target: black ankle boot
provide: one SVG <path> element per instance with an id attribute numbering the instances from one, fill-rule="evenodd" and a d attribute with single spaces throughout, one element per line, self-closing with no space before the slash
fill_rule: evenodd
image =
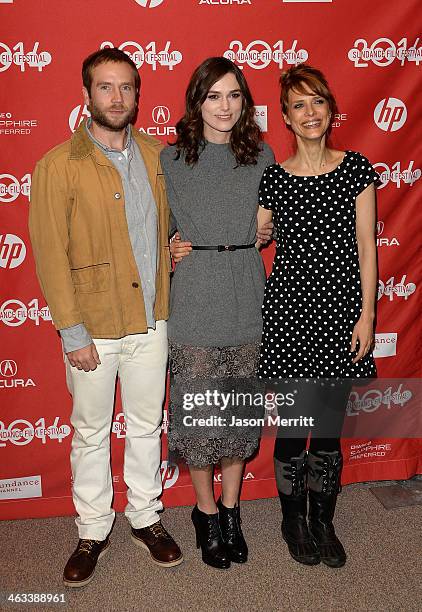
<path id="1" fill-rule="evenodd" d="M 338 492 L 340 491 L 340 479 L 342 464 L 342 457 L 340 452 L 318 452 L 309 454 L 309 531 L 320 552 L 321 560 L 328 566 L 336 568 L 341 567 L 345 564 L 347 557 L 343 546 L 337 536 L 332 522 L 334 517 Z"/>
<path id="2" fill-rule="evenodd" d="M 200 511 L 196 505 L 193 509 L 191 517 L 196 531 L 196 546 L 201 548 L 203 562 L 213 567 L 221 569 L 226 569 L 230 567 L 230 560 L 222 538 L 219 521 L 219 517 L 218 513 L 212 514 L 207 514 Z"/>
<path id="3" fill-rule="evenodd" d="M 230 561 L 238 563 L 244 563 L 247 561 L 248 553 L 248 548 L 241 529 L 241 523 L 239 507 L 237 503 L 234 508 L 228 508 L 224 506 L 220 497 L 217 503 L 217 505 L 219 512 L 219 521 L 222 535 Z"/>
<path id="4" fill-rule="evenodd" d="M 320 556 L 317 548 L 309 533 L 306 520 L 307 508 L 306 481 L 306 452 L 299 457 L 293 457 L 288 464 L 275 459 L 275 470 L 276 478 L 282 510 L 283 518 L 281 529 L 283 538 L 287 543 L 290 554 L 295 561 L 307 565 L 317 565 L 320 561 Z"/>

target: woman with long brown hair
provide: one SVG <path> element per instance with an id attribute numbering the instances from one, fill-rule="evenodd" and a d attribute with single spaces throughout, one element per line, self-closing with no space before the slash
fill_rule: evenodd
<path id="1" fill-rule="evenodd" d="M 263 176 L 260 189 L 259 223 L 265 223 L 273 218 L 278 237 L 273 270 L 267 282 L 263 307 L 264 324 L 259 374 L 265 379 L 294 379 L 302 398 L 291 411 L 294 417 L 304 412 L 316 420 L 307 451 L 309 428 L 294 432 L 287 439 L 279 432 L 274 449 L 275 473 L 283 513 L 282 532 L 292 558 L 301 563 L 311 565 L 322 562 L 331 567 L 340 567 L 346 562 L 346 553 L 334 529 L 333 520 L 340 483 L 342 463 L 340 436 L 351 379 L 376 376 L 372 353 L 377 279 L 375 233 L 375 182 L 377 175 L 369 161 L 361 153 L 335 150 L 326 143 L 336 110 L 335 99 L 323 74 L 313 67 L 302 64 L 287 70 L 280 79 L 282 114 L 287 127 L 294 135 L 297 147 L 294 155 L 283 162 L 268 167 Z M 309 495 L 309 525 L 306 519 Z"/>
<path id="2" fill-rule="evenodd" d="M 256 245 L 258 190 L 263 170 L 275 160 L 271 149 L 261 142 L 261 131 L 255 122 L 253 99 L 243 74 L 231 61 L 222 57 L 213 57 L 204 61 L 194 72 L 187 89 L 185 114 L 178 123 L 176 143 L 163 150 L 161 158 L 173 220 L 173 227 L 181 237 L 171 291 L 171 311 L 168 325 L 170 365 L 173 388 L 213 379 L 225 380 L 254 377 L 257 369 L 262 325 L 261 310 L 265 281 L 264 267 Z M 169 450 L 178 452 L 188 464 L 197 502 L 191 514 L 204 563 L 220 568 L 228 568 L 231 562 L 245 563 L 248 551 L 240 526 L 239 495 L 245 461 L 258 447 L 257 436 L 219 435 L 218 428 L 202 430 L 195 436 L 181 432 L 175 425 L 183 411 L 183 406 L 171 394 L 170 412 Z M 221 463 L 222 494 L 216 505 L 213 490 L 213 470 L 216 463 Z"/>

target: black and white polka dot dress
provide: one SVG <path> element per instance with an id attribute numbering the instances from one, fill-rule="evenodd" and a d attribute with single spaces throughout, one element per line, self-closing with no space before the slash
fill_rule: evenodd
<path id="1" fill-rule="evenodd" d="M 276 254 L 271 275 L 267 281 L 263 306 L 263 331 L 259 372 L 261 378 L 308 377 L 369 377 L 377 375 L 371 352 L 354 365 L 350 348 L 352 331 L 359 318 L 362 300 L 355 223 L 355 198 L 378 177 L 369 161 L 359 153 L 347 151 L 342 162 L 331 172 L 317 176 L 293 176 L 277 164 L 270 165 L 264 172 L 260 187 L 260 205 L 273 211 L 273 221 L 278 234 Z"/>

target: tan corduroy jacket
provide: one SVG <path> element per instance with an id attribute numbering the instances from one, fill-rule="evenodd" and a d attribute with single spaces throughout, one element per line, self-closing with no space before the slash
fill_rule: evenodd
<path id="1" fill-rule="evenodd" d="M 147 332 L 147 325 L 140 278 L 132 250 L 126 221 L 124 195 L 120 175 L 113 165 L 90 139 L 83 123 L 69 140 L 51 150 L 37 164 L 32 178 L 29 228 L 39 282 L 48 305 L 56 328 L 60 329 L 83 323 L 93 338 L 118 338 L 130 334 Z M 158 244 L 159 264 L 156 279 L 155 319 L 168 319 L 170 259 L 168 240 L 169 211 L 159 157 L 161 143 L 132 129 L 132 134 L 141 151 L 158 211 Z"/>

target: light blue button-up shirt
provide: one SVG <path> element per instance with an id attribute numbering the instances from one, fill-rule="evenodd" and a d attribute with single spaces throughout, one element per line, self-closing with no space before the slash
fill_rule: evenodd
<path id="1" fill-rule="evenodd" d="M 156 274 L 158 263 L 157 238 L 157 210 L 145 165 L 139 148 L 132 137 L 130 127 L 126 131 L 126 145 L 123 151 L 111 149 L 98 141 L 89 130 L 92 120 L 87 120 L 86 127 L 89 136 L 94 143 L 114 165 L 121 177 L 125 200 L 125 211 L 131 245 L 141 281 L 148 328 L 155 328 L 154 308 L 155 302 L 155 288 Z M 66 353 L 89 345 L 93 340 L 82 323 L 60 331 Z"/>

